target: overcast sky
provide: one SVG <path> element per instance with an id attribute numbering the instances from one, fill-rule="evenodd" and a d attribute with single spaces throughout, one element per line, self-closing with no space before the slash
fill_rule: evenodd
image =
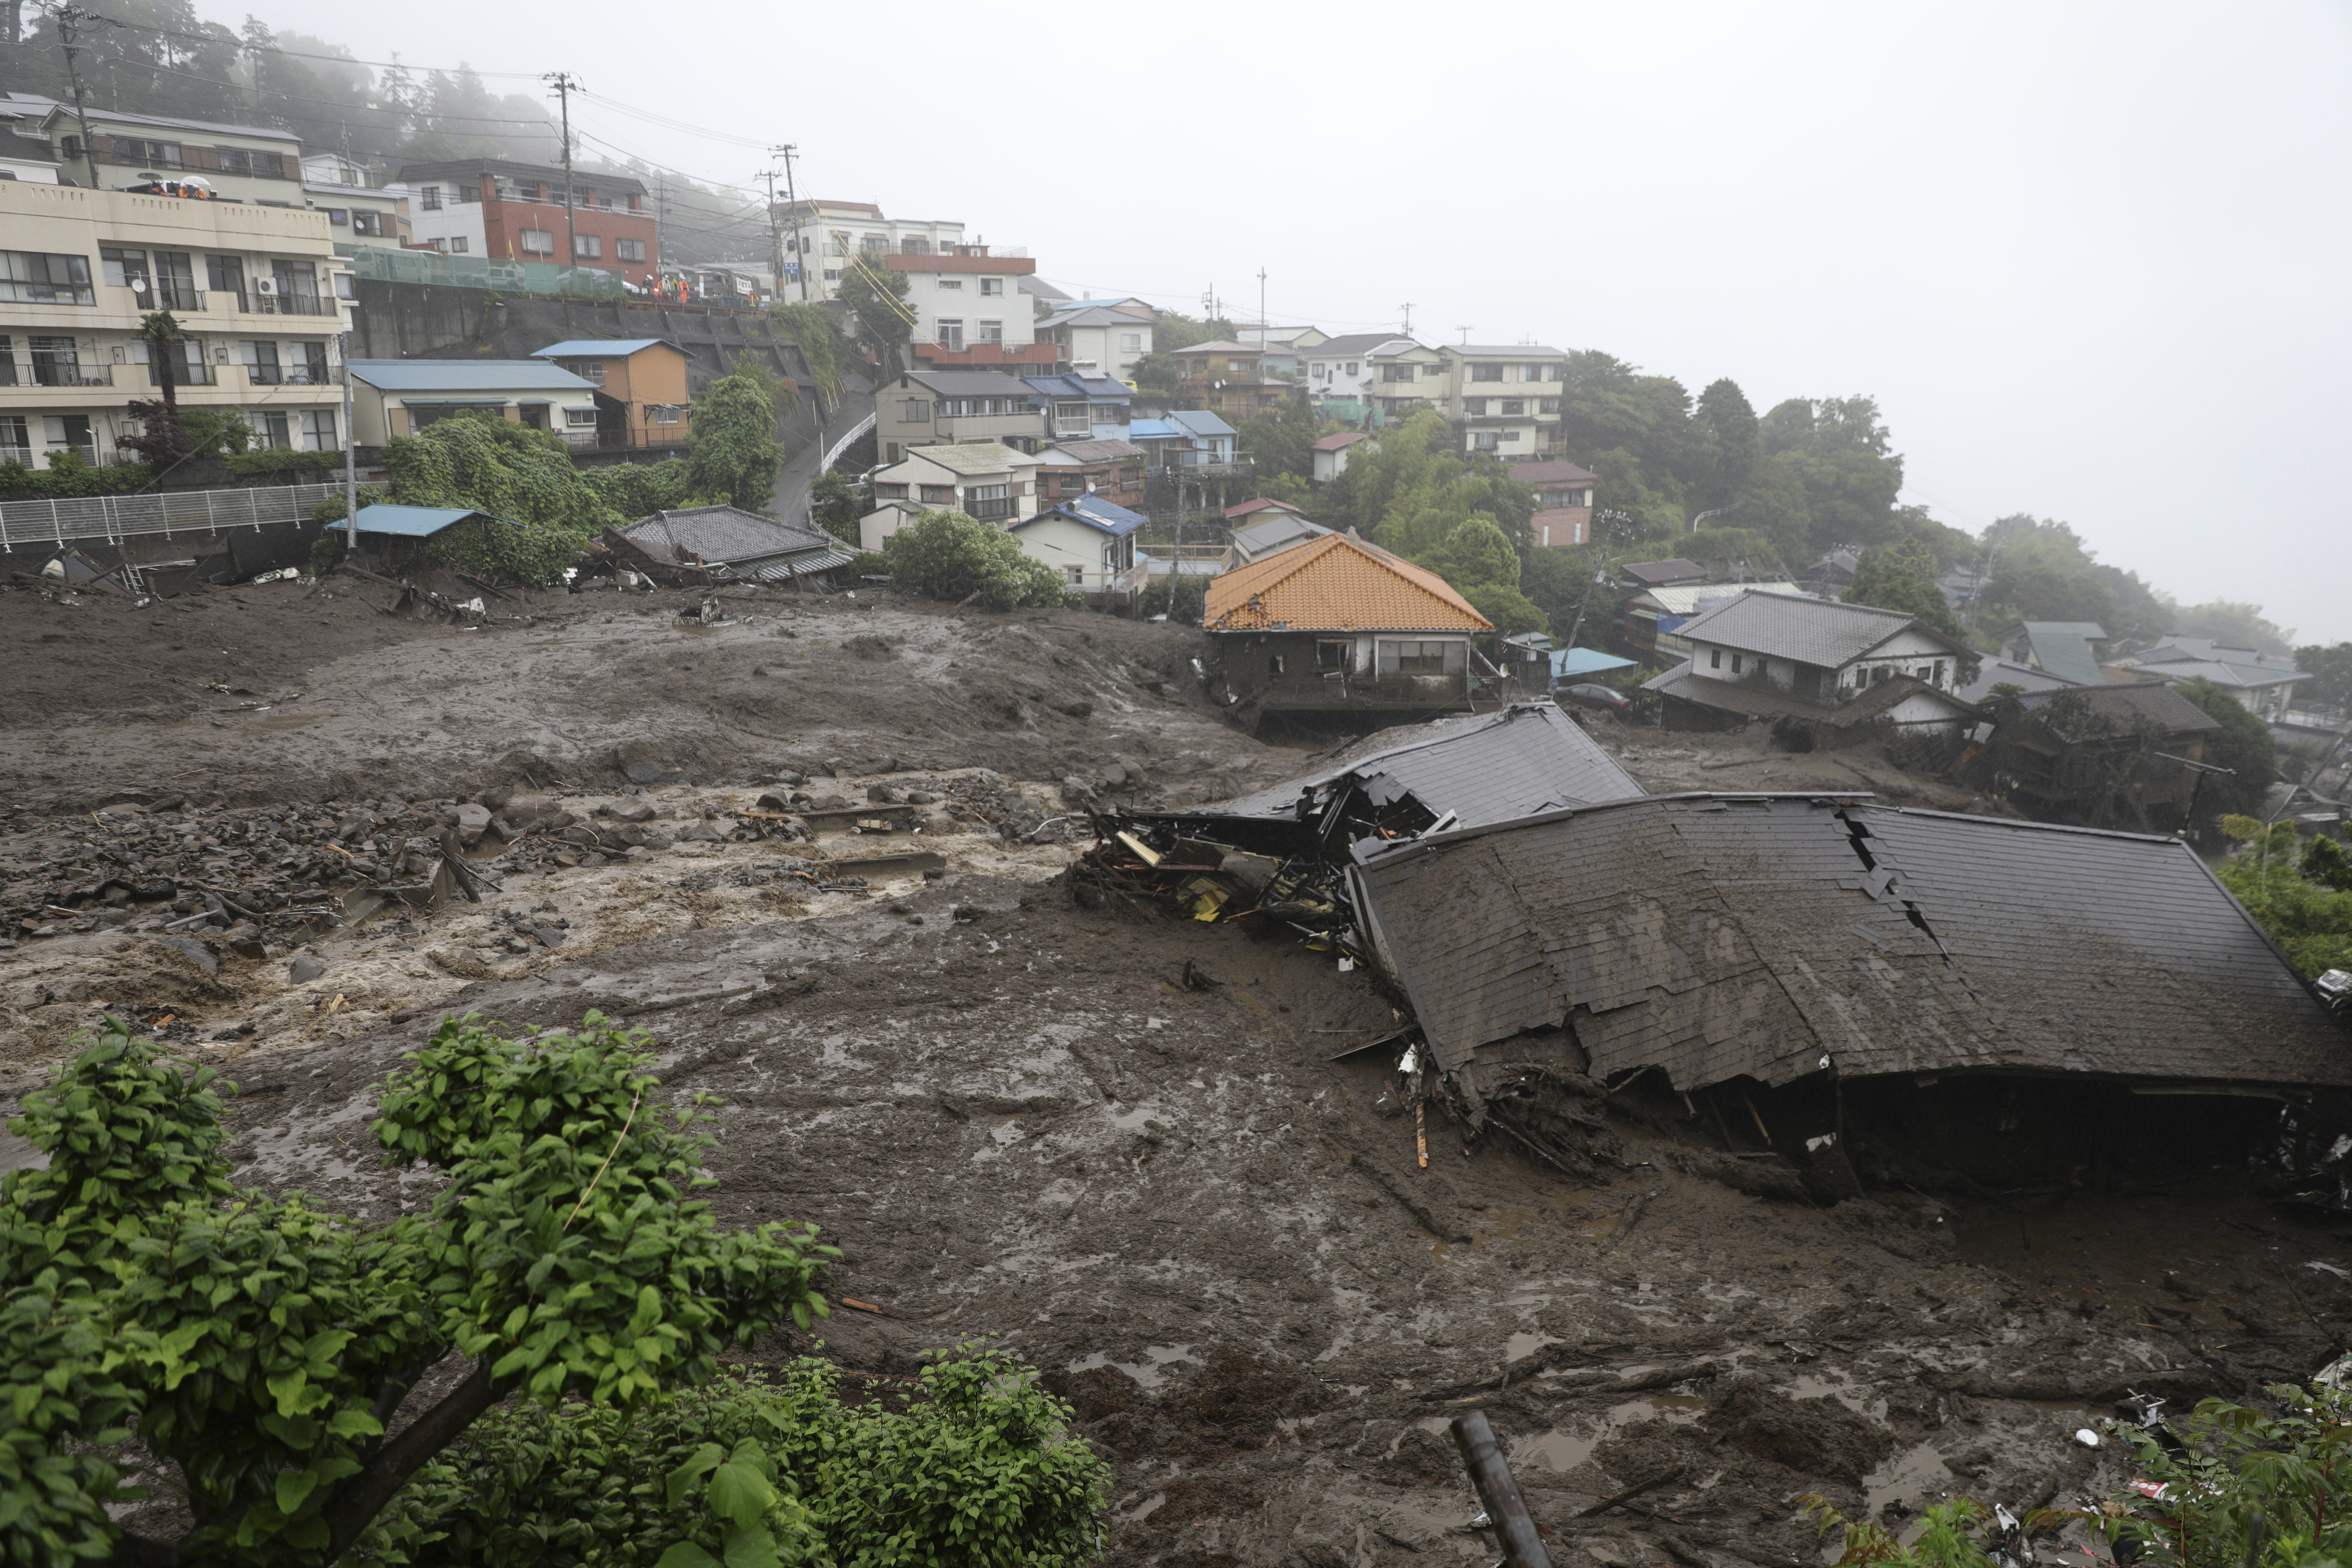
<path id="1" fill-rule="evenodd" d="M 1875 395 L 1907 461 L 1905 498 L 1969 531 L 2016 510 L 2069 521 L 2102 555 L 2185 601 L 2252 599 L 2306 640 L 2352 638 L 2352 510 L 2341 458 L 2351 406 L 2352 5 L 2300 0 L 2255 4 L 1671 4 L 1300 5 L 1292 0 L 1061 9 L 968 0 L 782 7 L 713 0 L 687 9 L 583 4 L 562 14 L 464 0 L 408 0 L 400 5 L 260 13 L 268 22 L 345 41 L 364 58 L 512 73 L 568 68 L 602 98 L 753 142 L 797 142 L 803 195 L 877 202 L 890 216 L 961 218 L 992 244 L 1026 247 L 1051 279 L 1198 310 L 1212 286 L 1237 315 L 1254 315 L 1262 267 L 1270 316 L 1342 332 L 1398 325 L 1408 300 L 1417 337 L 1600 348 L 1697 389 L 1730 374 L 1760 410 L 1787 396 Z M 605 142 L 698 176 L 749 184 L 761 152 L 588 104 L 574 118 Z"/>

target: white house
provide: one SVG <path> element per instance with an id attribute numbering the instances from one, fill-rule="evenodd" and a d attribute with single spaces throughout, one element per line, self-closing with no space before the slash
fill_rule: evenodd
<path id="1" fill-rule="evenodd" d="M 1136 308 L 1080 302 L 1073 308 L 1062 308 L 1034 323 L 1039 341 L 1051 342 L 1060 350 L 1061 360 L 1076 374 L 1132 383 L 1135 364 L 1141 357 L 1153 352 L 1153 323 L 1150 315 Z"/>
<path id="2" fill-rule="evenodd" d="M 1375 439 L 1365 432 L 1344 431 L 1318 439 L 1312 446 L 1313 481 L 1318 484 L 1328 483 L 1345 472 L 1354 450 L 1362 443 Z"/>
<path id="3" fill-rule="evenodd" d="M 1134 536 L 1146 523 L 1146 517 L 1096 495 L 1084 495 L 1066 500 L 1008 530 L 1028 554 L 1055 569 L 1070 587 L 1092 595 L 1129 594 L 1143 584 L 1145 574 L 1137 564 Z"/>
<path id="4" fill-rule="evenodd" d="M 1559 449 L 1566 354 L 1560 350 L 1536 345 L 1444 345 L 1445 413 L 1456 427 L 1460 449 L 1491 451 L 1507 459 L 1549 458 Z"/>
<path id="5" fill-rule="evenodd" d="M 1851 704 L 1868 703 L 1871 721 L 1904 731 L 1918 726 L 1953 726 L 1974 719 L 1974 710 L 1955 693 L 1966 667 L 1981 657 L 1902 612 L 1749 588 L 1695 616 L 1677 629 L 1692 651 L 1687 661 L 1645 683 L 1645 689 L 1675 701 L 1749 718 L 1786 714 L 1831 716 Z"/>
<path id="6" fill-rule="evenodd" d="M 961 220 L 912 220 L 887 218 L 878 205 L 869 203 L 804 198 L 797 203 L 776 202 L 775 211 L 785 253 L 784 300 L 797 303 L 803 298 L 800 269 L 804 261 L 807 268 L 805 298 L 811 303 L 835 298 L 850 256 L 861 253 L 874 258 L 886 254 L 953 254 L 962 246 L 965 226 Z"/>
<path id="7" fill-rule="evenodd" d="M 529 359 L 499 361 L 416 360 L 356 360 L 350 363 L 355 437 L 362 447 L 381 446 L 391 437 L 415 434 L 438 419 L 457 414 L 486 414 L 559 435 L 570 447 L 593 448 L 597 444 L 597 390 L 593 384 L 545 360 Z"/>
<path id="8" fill-rule="evenodd" d="M 880 551 L 887 538 L 912 518 L 931 510 L 958 510 L 983 521 L 1005 523 L 1027 510 L 1036 493 L 1037 458 L 995 441 L 910 447 L 900 460 L 876 470 L 872 478 L 877 508 L 860 520 L 860 545 L 866 551 Z"/>
<path id="9" fill-rule="evenodd" d="M 1335 337 L 1299 350 L 1307 394 L 1318 404 L 1330 399 L 1357 403 L 1392 417 L 1401 417 L 1423 406 L 1440 406 L 1444 395 L 1444 363 L 1440 353 L 1401 333 L 1364 333 Z"/>

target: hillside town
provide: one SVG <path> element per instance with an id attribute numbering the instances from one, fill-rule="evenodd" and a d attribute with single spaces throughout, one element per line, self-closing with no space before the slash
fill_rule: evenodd
<path id="1" fill-rule="evenodd" d="M 2345 1485 L 2236 1461 L 2352 1430 L 2352 642 L 2288 630 L 2182 568 L 2179 598 L 2028 511 L 1966 527 L 1916 500 L 1877 403 L 1686 386 L 1595 349 L 1416 327 L 1302 321 L 1241 300 L 1077 284 L 1051 247 L 993 242 L 994 213 L 904 217 L 890 189 L 809 196 L 788 146 L 751 200 L 573 137 L 565 78 L 559 141 L 416 133 L 399 153 L 353 153 L 282 112 L 206 119 L 89 82 L 89 14 L 61 6 L 0 86 L 0 647 L 9 761 L 0 821 L 0 1287 L 11 1329 L 0 1542 L 9 1563 L 1120 1563 L 1167 1568 L 1366 1568 L 1428 1560 L 1544 1564 L 2332 1563 Z M 2227 1517 L 2227 1555 L 2189 1552 L 2186 1521 Z"/>

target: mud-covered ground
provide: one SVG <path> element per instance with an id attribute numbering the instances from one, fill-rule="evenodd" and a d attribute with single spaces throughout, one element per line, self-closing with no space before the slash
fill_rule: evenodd
<path id="1" fill-rule="evenodd" d="M 2126 1479 L 2113 1448 L 2084 1449 L 2070 1434 L 2133 1390 L 2183 1400 L 2307 1373 L 2342 1349 L 2352 1297 L 2339 1234 L 2259 1203 L 2245 1178 L 2182 1146 L 2161 1187 L 1925 1194 L 1894 1184 L 1828 1207 L 1675 1100 L 1610 1102 L 1603 1180 L 1578 1184 L 1436 1120 L 1420 1168 L 1411 1117 L 1382 1114 L 1388 1055 L 1330 1058 L 1395 1026 L 1374 984 L 1286 940 L 1068 898 L 1068 845 L 1028 842 L 940 810 L 919 840 L 824 835 L 813 844 L 693 839 L 514 873 L 483 904 L 374 915 L 293 944 L 109 926 L 0 947 L 7 1096 L 30 1087 L 100 1003 L 172 1016 L 174 1043 L 228 1069 L 243 1181 L 307 1188 L 351 1213 L 383 1218 L 425 1199 L 419 1178 L 383 1173 L 364 1141 L 377 1082 L 447 1009 L 477 1009 L 520 1027 L 572 1023 L 592 1007 L 652 1031 L 671 1088 L 725 1099 L 718 1203 L 730 1220 L 810 1219 L 846 1252 L 828 1289 L 882 1309 L 838 1308 L 819 1337 L 846 1366 L 904 1372 L 923 1348 L 992 1332 L 1044 1368 L 1117 1466 L 1112 1561 L 1200 1568 L 1492 1563 L 1444 1423 L 1474 1403 L 1490 1413 L 1560 1563 L 1722 1567 L 1822 1560 L 1794 1500 L 1811 1490 L 1897 1526 L 1952 1490 L 2020 1505 L 2086 1501 Z M 655 802 L 667 823 L 725 823 L 775 771 L 824 772 L 845 795 L 994 776 L 1042 816 L 1074 774 L 1086 791 L 1200 799 L 1292 772 L 1303 759 L 1234 733 L 1184 679 L 1198 635 L 1079 615 L 963 617 L 914 604 L 747 602 L 709 633 L 677 627 L 675 604 L 553 602 L 478 632 L 353 616 L 350 638 L 239 668 L 185 661 L 155 641 L 177 622 L 0 595 L 0 645 L 26 652 L 11 679 L 74 679 L 44 627 L 107 631 L 101 681 L 8 736 L 11 817 L 0 853 L 97 854 L 106 818 L 74 841 L 58 813 L 184 795 L 155 775 L 204 768 L 200 814 L 292 800 L 412 805 L 528 784 L 591 820 L 615 801 Z M 1653 789 L 1873 787 L 1950 809 L 1969 797 L 1864 754 L 1795 759 L 1731 738 L 1624 730 L 1592 727 Z M 919 841 L 943 863 L 830 892 L 824 867 Z M 283 686 L 299 723 L 270 730 L 205 683 Z M 204 615 L 260 622 L 302 590 L 271 586 Z M 689 778 L 625 795 L 627 766 L 650 761 Z M 1654 1481 L 1631 1506 L 1584 1518 L 1603 1499 Z"/>

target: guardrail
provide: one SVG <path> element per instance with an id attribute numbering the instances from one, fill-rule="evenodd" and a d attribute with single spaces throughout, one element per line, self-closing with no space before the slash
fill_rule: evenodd
<path id="1" fill-rule="evenodd" d="M 128 537 L 206 531 L 306 520 L 320 502 L 341 492 L 338 483 L 314 483 L 256 488 L 0 502 L 0 546 L 103 538 L 111 543 Z"/>

